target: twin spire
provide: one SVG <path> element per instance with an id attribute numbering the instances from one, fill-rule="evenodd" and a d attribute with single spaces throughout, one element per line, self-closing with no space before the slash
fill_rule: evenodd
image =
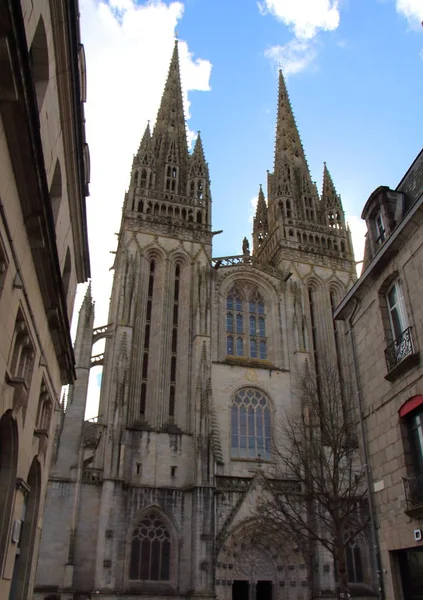
<path id="1" fill-rule="evenodd" d="M 280 69 L 279 75 L 277 117 L 274 162 L 274 172 L 269 174 L 268 196 L 269 206 L 278 199 L 283 199 L 284 202 L 288 201 L 289 208 L 285 211 L 285 216 L 290 216 L 305 220 L 318 221 L 320 210 L 333 207 L 342 208 L 340 197 L 336 191 L 331 177 L 325 163 L 324 168 L 322 200 L 320 200 L 315 184 L 312 180 L 290 101 L 284 77 Z M 264 212 L 265 201 L 260 202 L 261 187 L 257 207 L 256 218 Z"/>
<path id="2" fill-rule="evenodd" d="M 133 168 L 149 168 L 154 175 L 152 179 L 154 188 L 160 190 L 168 190 L 183 196 L 192 187 L 189 181 L 191 177 L 203 177 L 208 181 L 208 170 L 200 134 L 198 135 L 193 153 L 190 157 L 188 149 L 179 61 L 178 41 L 176 39 L 167 78 L 161 100 L 154 129 L 152 134 L 148 123 L 141 140 L 137 154 L 134 158 Z M 176 181 L 168 181 L 169 177 Z M 133 177 L 134 182 L 139 179 Z"/>

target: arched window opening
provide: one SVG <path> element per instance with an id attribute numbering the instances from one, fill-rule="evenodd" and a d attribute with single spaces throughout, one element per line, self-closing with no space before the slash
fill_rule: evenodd
<path id="1" fill-rule="evenodd" d="M 200 178 L 197 183 L 197 197 L 200 201 L 201 200 L 203 199 L 204 185 L 202 180 Z"/>
<path id="2" fill-rule="evenodd" d="M 53 214 L 54 222 L 56 225 L 58 217 L 62 199 L 62 179 L 60 163 L 57 158 L 54 172 L 53 177 L 50 188 L 50 196 Z"/>
<path id="3" fill-rule="evenodd" d="M 202 222 L 202 217 L 201 212 L 197 212 L 197 217 L 196 219 L 198 224 L 201 224 Z"/>
<path id="4" fill-rule="evenodd" d="M 286 217 L 290 219 L 292 215 L 291 208 L 291 204 L 289 200 L 287 200 L 286 203 Z"/>
<path id="5" fill-rule="evenodd" d="M 142 169 L 141 174 L 140 183 L 140 187 L 142 188 L 146 188 L 147 186 L 147 173 L 146 169 Z"/>
<path id="6" fill-rule="evenodd" d="M 271 453 L 271 416 L 269 402 L 267 398 L 260 390 L 253 388 L 243 388 L 236 393 L 232 401 L 231 410 L 231 454 L 232 458 L 243 458 L 269 460 Z"/>
<path id="7" fill-rule="evenodd" d="M 48 433 L 50 427 L 50 423 L 52 414 L 52 403 L 46 389 L 45 383 L 43 382 L 40 393 L 39 400 L 36 422 L 36 429 L 40 431 L 44 431 Z"/>
<path id="8" fill-rule="evenodd" d="M 243 345 L 243 336 L 244 332 L 243 321 L 243 302 L 241 297 L 235 290 L 227 296 L 227 312 L 226 316 L 227 336 L 227 354 L 229 355 L 244 356 Z M 235 347 L 234 346 L 232 333 L 236 332 L 238 335 Z"/>
<path id="9" fill-rule="evenodd" d="M 364 571 L 363 566 L 362 553 L 361 549 L 356 540 L 354 540 L 347 545 L 345 550 L 346 556 L 348 583 L 364 583 Z"/>
<path id="10" fill-rule="evenodd" d="M 135 529 L 132 536 L 129 575 L 129 580 L 156 581 L 170 581 L 170 575 L 171 541 L 170 531 L 162 519 L 155 511 L 152 511 L 142 519 Z"/>
<path id="11" fill-rule="evenodd" d="M 29 52 L 33 78 L 37 100 L 38 110 L 41 111 L 49 80 L 49 62 L 47 38 L 43 18 L 40 17 Z"/>
<path id="12" fill-rule="evenodd" d="M 177 376 L 177 351 L 178 331 L 179 309 L 180 284 L 181 268 L 180 264 L 176 264 L 174 274 L 173 314 L 173 323 L 171 349 L 170 371 L 169 392 L 169 401 L 168 414 L 169 418 L 173 418 L 175 414 L 175 399 Z"/>
<path id="13" fill-rule="evenodd" d="M 12 357 L 10 367 L 11 372 L 13 377 L 20 378 L 26 383 L 27 389 L 29 389 L 31 381 L 35 356 L 34 346 L 25 320 L 22 311 L 19 309 L 15 324 L 13 347 Z"/>
<path id="14" fill-rule="evenodd" d="M 64 293 L 66 299 L 67 301 L 70 282 L 72 268 L 71 265 L 71 258 L 69 246 L 67 249 L 64 267 L 63 270 L 62 278 Z"/>
<path id="15" fill-rule="evenodd" d="M 11 587 L 15 593 L 15 598 L 27 598 L 31 571 L 31 565 L 37 529 L 41 484 L 41 470 L 37 459 L 34 457 L 27 479 L 29 490 L 26 494 L 24 499 L 21 516 L 22 523 L 19 541 L 18 541 Z"/>
<path id="16" fill-rule="evenodd" d="M 265 306 L 263 300 L 259 294 L 255 291 L 250 300 L 249 304 L 250 340 L 250 358 L 258 358 L 262 360 L 267 360 L 267 344 L 265 318 Z"/>
<path id="17" fill-rule="evenodd" d="M 146 318 L 144 330 L 144 345 L 143 350 L 142 373 L 141 391 L 140 400 L 140 415 L 142 418 L 145 416 L 147 391 L 149 356 L 152 313 L 154 286 L 156 261 L 151 259 L 148 278 L 148 290 L 146 310 Z"/>
<path id="18" fill-rule="evenodd" d="M 16 474 L 18 454 L 18 439 L 17 426 L 11 415 L 11 410 L 2 416 L 0 420 L 0 521 L 0 564 L 3 564 L 6 549 L 8 548 L 8 540 L 10 520 L 12 516 L 12 511 L 16 486 Z"/>

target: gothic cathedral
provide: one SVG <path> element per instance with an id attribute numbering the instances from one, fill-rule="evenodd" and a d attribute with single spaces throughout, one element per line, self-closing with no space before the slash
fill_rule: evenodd
<path id="1" fill-rule="evenodd" d="M 261 487 L 258 473 L 271 463 L 271 435 L 285 409 L 299 401 L 295 392 L 305 360 L 314 361 L 319 352 L 336 352 L 338 343 L 332 322 L 332 310 L 356 278 L 353 250 L 340 199 L 325 164 L 321 196 L 312 181 L 282 75 L 279 81 L 274 169 L 267 179 L 267 202 L 261 186 L 253 228 L 252 251 L 245 239 L 242 255 L 214 258 L 212 254 L 211 200 L 210 177 L 200 134 L 191 155 L 188 150 L 182 98 L 177 43 L 175 47 L 154 130 L 146 129 L 133 162 L 129 188 L 125 198 L 116 255 L 108 325 L 94 328 L 94 305 L 89 288 L 80 312 L 75 347 L 78 379 L 71 389 L 56 440 L 56 455 L 50 477 L 34 598 L 82 599 L 100 596 L 102 600 L 199 596 L 224 600 L 301 600 L 309 597 L 306 561 L 294 541 L 283 555 L 262 535 L 254 516 L 254 504 Z M 104 364 L 98 420 L 84 421 L 89 372 L 93 363 Z M 321 589 L 330 588 L 331 571 L 318 564 L 317 579 Z M 106 338 L 105 354 L 92 360 L 92 345 L 101 338 Z"/>

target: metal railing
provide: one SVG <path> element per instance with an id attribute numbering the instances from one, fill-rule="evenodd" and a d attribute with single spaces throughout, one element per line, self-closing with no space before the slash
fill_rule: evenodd
<path id="1" fill-rule="evenodd" d="M 405 495 L 407 510 L 412 510 L 421 507 L 423 510 L 423 473 L 421 473 L 416 475 L 405 478 L 403 480 Z"/>
<path id="2" fill-rule="evenodd" d="M 385 355 L 388 372 L 390 372 L 400 363 L 406 358 L 414 353 L 411 331 L 411 327 L 406 328 L 398 338 L 386 348 Z"/>

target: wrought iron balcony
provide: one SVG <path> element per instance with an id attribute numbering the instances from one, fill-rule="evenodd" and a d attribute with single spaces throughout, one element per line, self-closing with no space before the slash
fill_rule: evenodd
<path id="1" fill-rule="evenodd" d="M 411 331 L 411 327 L 406 328 L 398 338 L 386 348 L 385 353 L 388 375 L 399 367 L 399 365 L 405 363 L 407 358 L 416 357 L 414 350 Z"/>
<path id="2" fill-rule="evenodd" d="M 406 507 L 405 513 L 411 517 L 419 517 L 423 516 L 423 473 L 405 478 L 403 478 L 404 489 L 405 493 Z"/>

